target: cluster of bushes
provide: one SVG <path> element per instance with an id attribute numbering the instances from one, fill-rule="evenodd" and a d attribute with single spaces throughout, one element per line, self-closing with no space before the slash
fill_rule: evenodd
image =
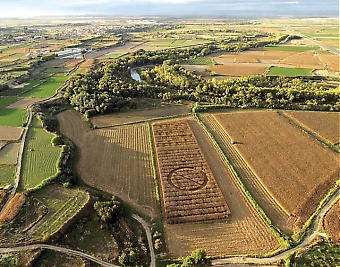
<path id="1" fill-rule="evenodd" d="M 169 267 L 207 267 L 212 266 L 212 263 L 210 259 L 208 257 L 207 259 L 207 254 L 205 250 L 203 249 L 196 249 L 188 256 L 183 259 L 181 264 L 175 263 L 166 266 Z"/>

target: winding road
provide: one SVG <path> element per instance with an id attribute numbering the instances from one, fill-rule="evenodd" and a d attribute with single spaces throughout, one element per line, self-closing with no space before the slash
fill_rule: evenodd
<path id="1" fill-rule="evenodd" d="M 271 264 L 283 259 L 287 256 L 296 251 L 308 245 L 313 241 L 315 237 L 319 236 L 326 237 L 326 234 L 321 232 L 321 223 L 323 219 L 327 212 L 338 199 L 340 199 L 340 189 L 338 189 L 335 194 L 331 197 L 324 207 L 320 211 L 318 215 L 317 215 L 313 224 L 313 233 L 308 236 L 306 236 L 304 240 L 300 244 L 295 247 L 285 251 L 277 255 L 271 257 L 265 258 L 240 257 L 232 257 L 224 259 L 219 259 L 213 260 L 213 266 L 227 266 L 224 264 Z"/>

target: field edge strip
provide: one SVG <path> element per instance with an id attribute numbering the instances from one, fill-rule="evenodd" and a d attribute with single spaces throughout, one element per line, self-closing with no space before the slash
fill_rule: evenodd
<path id="1" fill-rule="evenodd" d="M 340 153 L 340 148 L 338 148 L 327 140 L 311 129 L 310 129 L 305 125 L 297 119 L 294 118 L 288 114 L 287 114 L 283 111 L 277 111 L 277 114 L 285 119 L 294 126 L 301 130 L 303 132 L 307 134 L 317 141 L 322 145 L 327 147 L 331 150 L 337 153 Z"/>

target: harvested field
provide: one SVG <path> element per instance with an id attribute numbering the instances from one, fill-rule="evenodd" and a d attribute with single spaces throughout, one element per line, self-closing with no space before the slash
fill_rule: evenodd
<path id="1" fill-rule="evenodd" d="M 156 148 L 162 191 L 163 205 L 166 219 L 168 223 L 179 223 L 223 219 L 227 218 L 230 213 L 229 208 L 203 155 L 186 118 L 177 120 L 158 123 L 152 125 Z"/>
<path id="2" fill-rule="evenodd" d="M 17 164 L 18 153 L 20 145 L 20 143 L 9 143 L 0 150 L 0 164 L 9 165 L 13 165 Z"/>
<path id="3" fill-rule="evenodd" d="M 327 213 L 325 217 L 324 224 L 325 230 L 326 228 L 327 233 L 335 244 L 340 245 L 340 200 L 338 200 Z"/>
<path id="4" fill-rule="evenodd" d="M 338 143 L 340 140 L 340 130 L 339 113 L 335 112 L 328 112 L 306 111 L 285 111 L 284 114 L 288 115 L 306 128 L 317 134 L 331 143 L 334 144 Z"/>
<path id="5" fill-rule="evenodd" d="M 171 116 L 179 115 L 189 113 L 191 109 L 189 105 L 178 105 L 172 106 L 166 105 L 160 108 L 155 108 L 144 110 L 133 110 L 126 112 L 121 112 L 102 116 L 98 116 L 91 118 L 91 122 L 95 125 L 99 127 L 118 125 L 122 124 L 135 122 L 148 120 L 156 118 Z"/>
<path id="6" fill-rule="evenodd" d="M 21 208 L 24 204 L 26 200 L 26 198 L 24 194 L 20 193 L 16 193 L 12 199 L 10 201 L 8 205 L 1 215 L 0 218 L 0 223 L 8 222 L 12 221 L 19 212 Z"/>
<path id="7" fill-rule="evenodd" d="M 9 108 L 26 108 L 30 105 L 37 102 L 44 100 L 44 98 L 24 98 L 22 99 L 21 99 L 15 102 L 8 106 L 6 107 Z"/>
<path id="8" fill-rule="evenodd" d="M 255 200 L 262 208 L 275 226 L 279 228 L 284 234 L 291 234 L 293 230 L 293 226 L 288 214 L 277 204 L 275 200 L 267 191 L 259 179 L 245 161 L 235 148 L 231 141 L 232 141 L 226 132 L 216 120 L 212 114 L 199 114 L 200 118 L 212 134 L 218 143 L 242 181 Z"/>
<path id="9" fill-rule="evenodd" d="M 286 58 L 281 61 L 281 63 L 295 66 L 296 67 L 300 68 L 319 69 L 324 69 L 323 65 L 313 51 L 309 51 L 305 52 L 302 52 Z"/>
<path id="10" fill-rule="evenodd" d="M 275 112 L 269 111 L 262 111 L 258 112 L 237 112 L 213 115 L 236 144 L 235 146 L 268 191 L 276 200 L 292 217 L 296 218 L 298 227 L 311 215 L 322 198 L 334 184 L 339 176 L 339 159 L 337 154 L 328 149 L 321 146 L 316 140 L 293 125 L 286 119 Z"/>
<path id="11" fill-rule="evenodd" d="M 72 68 L 76 66 L 78 64 L 82 62 L 82 60 L 76 59 L 70 59 L 72 60 L 67 60 L 64 64 L 65 68 Z"/>
<path id="12" fill-rule="evenodd" d="M 220 257 L 234 255 L 254 255 L 263 254 L 278 248 L 279 244 L 271 230 L 250 203 L 236 181 L 227 163 L 221 157 L 210 139 L 198 123 L 192 120 L 189 123 L 207 162 L 230 208 L 230 214 L 227 221 L 212 223 L 201 223 L 167 224 L 165 225 L 167 241 L 167 245 L 172 255 L 176 257 L 182 257 L 189 254 L 193 249 L 200 248 L 205 248 L 210 256 L 215 257 Z"/>
<path id="13" fill-rule="evenodd" d="M 282 60 L 287 57 L 297 54 L 296 52 L 285 51 L 257 50 L 249 50 L 251 51 L 246 51 L 239 53 L 222 53 L 214 54 L 210 55 L 213 56 L 216 63 L 220 64 L 237 63 L 258 63 L 273 64 L 277 64 Z"/>
<path id="14" fill-rule="evenodd" d="M 264 64 L 249 64 L 243 63 L 245 64 L 239 63 L 229 63 L 231 64 L 217 65 L 216 67 L 212 68 L 212 71 L 218 75 L 235 76 L 248 76 L 262 74 L 271 66 Z"/>
<path id="15" fill-rule="evenodd" d="M 319 59 L 327 65 L 327 69 L 330 71 L 332 71 L 339 72 L 340 70 L 339 60 L 339 56 L 338 55 L 328 54 L 322 54 L 318 53 L 317 56 Z"/>
<path id="16" fill-rule="evenodd" d="M 0 140 L 8 141 L 13 140 L 17 140 L 21 136 L 22 132 L 23 129 L 20 127 L 16 127 L 0 126 Z"/>
<path id="17" fill-rule="evenodd" d="M 154 216 L 156 205 L 155 189 L 151 162 L 150 141 L 147 123 L 111 128 L 96 130 L 90 130 L 88 123 L 82 120 L 81 115 L 72 109 L 58 114 L 61 132 L 73 141 L 80 148 L 80 159 L 77 165 L 78 172 L 86 183 L 92 186 L 113 194 L 117 195 L 144 212 Z"/>

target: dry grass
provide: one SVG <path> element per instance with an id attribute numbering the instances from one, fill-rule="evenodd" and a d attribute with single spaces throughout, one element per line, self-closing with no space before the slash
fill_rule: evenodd
<path id="1" fill-rule="evenodd" d="M 16 193 L 12 199 L 10 201 L 8 205 L 1 215 L 0 217 L 0 221 L 1 223 L 8 222 L 12 221 L 19 212 L 24 204 L 26 200 L 26 198 L 24 194 L 20 193 Z"/>
<path id="2" fill-rule="evenodd" d="M 326 230 L 332 241 L 333 242 L 339 245 L 340 245 L 340 200 L 338 200 L 327 213 L 325 217 L 324 224 Z"/>
<path id="3" fill-rule="evenodd" d="M 230 212 L 229 208 L 223 196 L 209 167 L 190 127 L 187 119 L 177 119 L 153 124 L 153 133 L 154 137 L 162 189 L 162 195 L 165 217 L 168 223 L 175 223 L 201 221 L 223 219 L 227 218 Z"/>
<path id="4" fill-rule="evenodd" d="M 170 106 L 166 105 L 159 108 L 155 108 L 144 110 L 133 110 L 125 112 L 121 112 L 102 116 L 98 116 L 91 118 L 91 122 L 95 125 L 101 127 L 117 125 L 134 122 L 147 120 L 155 118 L 170 116 L 185 114 L 190 112 L 190 105 L 178 105 Z"/>
<path id="5" fill-rule="evenodd" d="M 77 165 L 78 172 L 86 183 L 92 186 L 113 194 L 115 194 L 141 210 L 151 215 L 154 214 L 156 205 L 154 183 L 152 171 L 151 160 L 150 143 L 147 124 L 142 124 L 111 128 L 100 130 L 90 130 L 88 123 L 82 120 L 81 115 L 73 110 L 69 110 L 58 115 L 61 132 L 71 139 L 80 148 L 80 159 Z"/>
<path id="6" fill-rule="evenodd" d="M 14 127 L 4 126 L 0 126 L 0 140 L 7 141 L 13 140 L 17 140 L 21 135 L 23 129 L 20 127 Z"/>
<path id="7" fill-rule="evenodd" d="M 298 226 L 306 220 L 315 209 L 322 198 L 339 177 L 339 159 L 337 155 L 330 150 L 321 146 L 319 143 L 310 136 L 291 124 L 286 119 L 271 111 L 261 112 L 237 112 L 225 114 L 218 114 L 214 116 L 230 136 L 230 138 L 238 143 L 236 147 L 246 161 L 259 178 L 265 187 L 277 201 L 286 211 L 298 220 Z"/>
<path id="8" fill-rule="evenodd" d="M 340 131 L 339 113 L 335 112 L 328 112 L 306 111 L 285 111 L 284 113 L 296 120 L 308 129 L 309 129 L 328 141 L 333 144 L 340 142 L 340 134 L 339 129 Z"/>

